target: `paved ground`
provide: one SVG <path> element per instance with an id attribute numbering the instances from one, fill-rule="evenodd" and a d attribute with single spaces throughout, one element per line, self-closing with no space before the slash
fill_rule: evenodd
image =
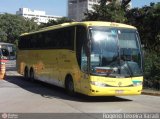
<path id="1" fill-rule="evenodd" d="M 14 71 L 8 71 L 6 80 L 0 80 L 0 113 L 6 112 L 13 113 L 84 113 L 82 114 L 91 113 L 152 113 L 160 113 L 160 97 L 158 96 L 141 95 L 139 96 L 130 96 L 110 97 L 89 97 L 81 95 L 77 95 L 76 97 L 71 97 L 66 94 L 64 90 L 64 89 L 38 82 L 33 83 L 25 80 L 19 74 Z"/>

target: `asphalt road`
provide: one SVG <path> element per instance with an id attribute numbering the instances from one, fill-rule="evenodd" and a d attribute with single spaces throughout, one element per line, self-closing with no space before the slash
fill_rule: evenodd
<path id="1" fill-rule="evenodd" d="M 0 113 L 55 113 L 81 113 L 85 114 L 90 113 L 160 113 L 160 97 L 158 96 L 141 95 L 139 96 L 129 96 L 109 97 L 89 97 L 82 95 L 78 94 L 74 97 L 71 97 L 66 94 L 64 89 L 56 87 L 56 86 L 45 84 L 41 82 L 31 82 L 24 79 L 24 78 L 14 71 L 7 71 L 7 75 L 6 80 L 0 80 Z"/>

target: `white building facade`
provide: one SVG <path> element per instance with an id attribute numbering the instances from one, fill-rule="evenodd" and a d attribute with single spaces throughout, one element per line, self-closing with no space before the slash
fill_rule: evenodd
<path id="1" fill-rule="evenodd" d="M 84 14 L 88 9 L 88 11 L 93 10 L 92 8 L 94 4 L 99 4 L 99 1 L 101 0 L 68 0 L 68 16 L 69 18 L 74 20 L 79 21 L 83 20 L 85 18 Z M 121 5 L 122 0 L 117 0 L 117 3 L 118 1 Z M 129 7 L 131 8 L 131 3 L 129 3 Z"/>
<path id="2" fill-rule="evenodd" d="M 62 17 L 60 16 L 46 15 L 45 11 L 34 10 L 32 11 L 31 9 L 27 8 L 19 8 L 19 11 L 16 12 L 16 15 L 18 15 L 22 16 L 26 18 L 33 19 L 31 18 L 35 18 L 35 22 L 39 23 L 37 24 L 46 23 L 50 20 L 57 20 L 57 19 Z"/>
<path id="3" fill-rule="evenodd" d="M 98 4 L 98 1 L 100 0 L 68 0 L 68 17 L 71 19 L 73 19 L 77 21 L 80 21 L 85 18 L 84 13 L 88 10 L 92 10 L 93 3 L 94 4 Z"/>

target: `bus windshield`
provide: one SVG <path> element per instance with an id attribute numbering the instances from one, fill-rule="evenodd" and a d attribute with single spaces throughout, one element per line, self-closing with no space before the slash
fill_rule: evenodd
<path id="1" fill-rule="evenodd" d="M 16 49 L 14 45 L 12 44 L 4 43 L 0 43 L 0 57 L 1 59 L 14 60 L 16 59 Z"/>
<path id="2" fill-rule="evenodd" d="M 91 41 L 90 52 L 90 69 L 91 74 L 108 76 L 111 77 L 127 77 L 142 76 L 142 58 L 140 44 L 139 38 L 138 34 L 136 30 L 120 28 L 116 28 L 96 27 L 92 27 L 94 28 L 90 28 L 90 35 Z"/>

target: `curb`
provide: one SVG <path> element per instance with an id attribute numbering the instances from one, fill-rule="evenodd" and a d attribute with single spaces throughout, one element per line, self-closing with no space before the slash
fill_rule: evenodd
<path id="1" fill-rule="evenodd" d="M 160 96 L 160 90 L 159 92 L 157 91 L 153 92 L 155 91 L 151 92 L 153 91 L 142 91 L 142 94 L 145 95 L 158 96 Z"/>

